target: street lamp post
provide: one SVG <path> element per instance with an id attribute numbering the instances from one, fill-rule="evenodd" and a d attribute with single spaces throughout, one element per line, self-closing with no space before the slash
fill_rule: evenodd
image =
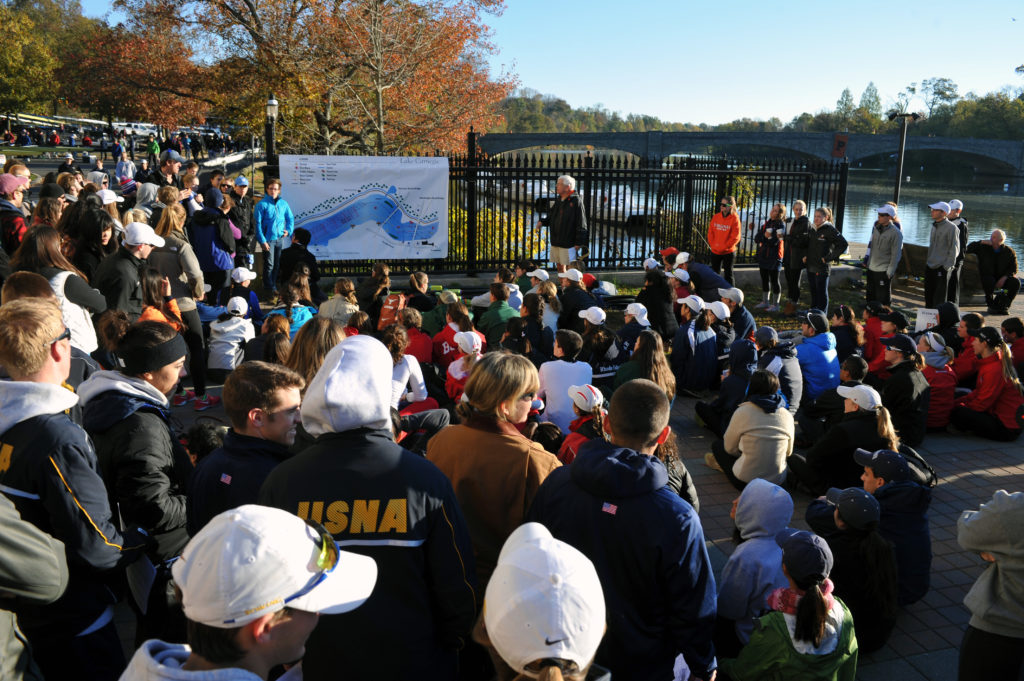
<path id="1" fill-rule="evenodd" d="M 896 181 L 894 191 L 893 203 L 899 204 L 901 185 L 903 174 L 904 160 L 906 140 L 908 123 L 908 119 L 915 122 L 925 117 L 923 113 L 912 112 L 903 112 L 893 111 L 888 114 L 888 119 L 891 121 L 899 118 L 901 122 L 900 127 L 900 134 L 898 151 Z"/>
<path id="2" fill-rule="evenodd" d="M 278 157 L 277 159 L 275 138 L 276 130 L 276 124 L 280 105 L 272 93 L 265 105 L 266 120 L 265 121 L 266 153 L 266 165 L 264 168 L 264 186 L 268 179 L 279 177 Z"/>

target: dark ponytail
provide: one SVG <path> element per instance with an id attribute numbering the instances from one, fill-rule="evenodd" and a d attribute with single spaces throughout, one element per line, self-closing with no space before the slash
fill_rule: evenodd
<path id="1" fill-rule="evenodd" d="M 705 307 L 703 310 L 695 315 L 695 322 L 694 326 L 695 330 L 700 331 L 708 330 L 711 327 L 713 314 L 710 309 Z"/>
<path id="2" fill-rule="evenodd" d="M 897 614 L 897 599 L 898 595 L 896 563 L 892 544 L 878 533 L 878 523 L 871 523 L 865 530 L 860 542 L 860 553 L 863 559 L 864 571 L 867 578 L 867 598 L 879 608 L 884 618 L 895 618 Z"/>
<path id="3" fill-rule="evenodd" d="M 794 636 L 794 640 L 802 640 L 810 642 L 816 649 L 824 638 L 828 607 L 820 582 L 813 582 L 805 588 L 802 584 L 796 583 L 797 587 L 804 590 L 804 594 L 800 599 L 797 606 Z"/>

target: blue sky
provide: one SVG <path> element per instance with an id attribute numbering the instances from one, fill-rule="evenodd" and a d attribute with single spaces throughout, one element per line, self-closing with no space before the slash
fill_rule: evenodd
<path id="1" fill-rule="evenodd" d="M 876 83 L 885 106 L 909 83 L 932 77 L 948 77 L 958 84 L 961 94 L 1024 87 L 1024 80 L 1013 69 L 1024 62 L 1024 4 L 1019 0 L 904 2 L 865 0 L 855 3 L 800 0 L 718 2 L 679 0 L 556 2 L 549 0 L 508 0 L 502 17 L 486 16 L 498 52 L 489 59 L 492 71 L 509 70 L 517 75 L 522 86 L 563 98 L 576 108 L 600 104 L 612 111 L 652 114 L 666 121 L 721 123 L 742 117 L 765 118 L 776 116 L 786 122 L 803 112 L 832 108 L 846 86 L 857 101 L 869 81 Z M 86 13 L 97 17 L 109 10 L 109 2 L 82 0 Z"/>

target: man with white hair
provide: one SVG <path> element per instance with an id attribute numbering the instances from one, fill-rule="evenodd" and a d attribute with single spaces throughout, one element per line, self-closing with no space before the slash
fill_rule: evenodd
<path id="1" fill-rule="evenodd" d="M 963 208 L 963 202 L 958 199 L 949 200 L 950 210 L 947 219 L 957 227 L 959 240 L 959 252 L 949 277 L 947 300 L 959 305 L 960 291 L 960 278 L 969 240 L 968 223 L 961 215 Z"/>
<path id="2" fill-rule="evenodd" d="M 582 258 L 582 250 L 588 245 L 580 242 L 587 228 L 586 219 L 579 196 L 575 193 L 576 181 L 572 176 L 563 175 L 558 178 L 555 189 L 558 199 L 552 207 L 548 216 L 549 228 L 550 258 L 556 265 L 558 273 L 565 272 L 573 260 Z M 576 248 L 576 258 L 571 258 L 570 249 Z"/>
<path id="3" fill-rule="evenodd" d="M 988 239 L 976 241 L 968 245 L 967 252 L 977 255 L 980 276 L 989 314 L 1005 315 L 1022 286 L 1016 275 L 1018 270 L 1016 253 L 1013 248 L 1005 244 L 1005 231 L 996 228 Z"/>
<path id="4" fill-rule="evenodd" d="M 307 644 L 302 670 L 306 681 L 336 679 L 340 668 L 351 678 L 451 680 L 457 676 L 457 654 L 470 636 L 478 606 L 472 552 L 467 526 L 448 478 L 433 464 L 393 442 L 391 430 L 392 357 L 386 347 L 373 337 L 359 334 L 332 348 L 304 395 L 301 411 L 303 427 L 317 442 L 274 468 L 262 485 L 258 503 L 290 511 L 306 521 L 321 522 L 342 549 L 374 558 L 380 571 L 377 588 L 362 607 L 351 613 L 323 616 Z"/>

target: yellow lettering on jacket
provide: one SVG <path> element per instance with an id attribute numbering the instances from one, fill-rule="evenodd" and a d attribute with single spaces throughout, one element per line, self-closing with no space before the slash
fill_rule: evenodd
<path id="1" fill-rule="evenodd" d="M 11 456 L 13 452 L 13 446 L 9 444 L 3 444 L 0 448 L 0 473 L 4 473 L 9 469 L 11 462 Z"/>
<path id="2" fill-rule="evenodd" d="M 303 501 L 298 504 L 297 516 L 304 520 L 308 520 L 309 516 L 309 505 L 310 505 L 308 501 Z"/>
<path id="3" fill-rule="evenodd" d="M 324 524 L 325 529 L 333 534 L 337 534 L 345 531 L 348 526 L 348 519 L 347 514 L 349 510 L 348 504 L 344 501 L 334 501 L 329 504 L 326 512 L 327 520 Z"/>
<path id="4" fill-rule="evenodd" d="M 324 501 L 313 501 L 312 504 L 312 508 L 310 518 L 318 523 L 323 521 L 323 517 Z"/>
<path id="5" fill-rule="evenodd" d="M 372 533 L 377 531 L 377 518 L 380 504 L 380 500 L 353 500 L 350 533 L 355 534 L 362 532 L 367 532 Z"/>
<path id="6" fill-rule="evenodd" d="M 380 525 L 377 530 L 379 533 L 390 532 L 396 532 L 402 534 L 407 533 L 407 501 L 405 498 L 389 500 L 381 519 Z"/>

